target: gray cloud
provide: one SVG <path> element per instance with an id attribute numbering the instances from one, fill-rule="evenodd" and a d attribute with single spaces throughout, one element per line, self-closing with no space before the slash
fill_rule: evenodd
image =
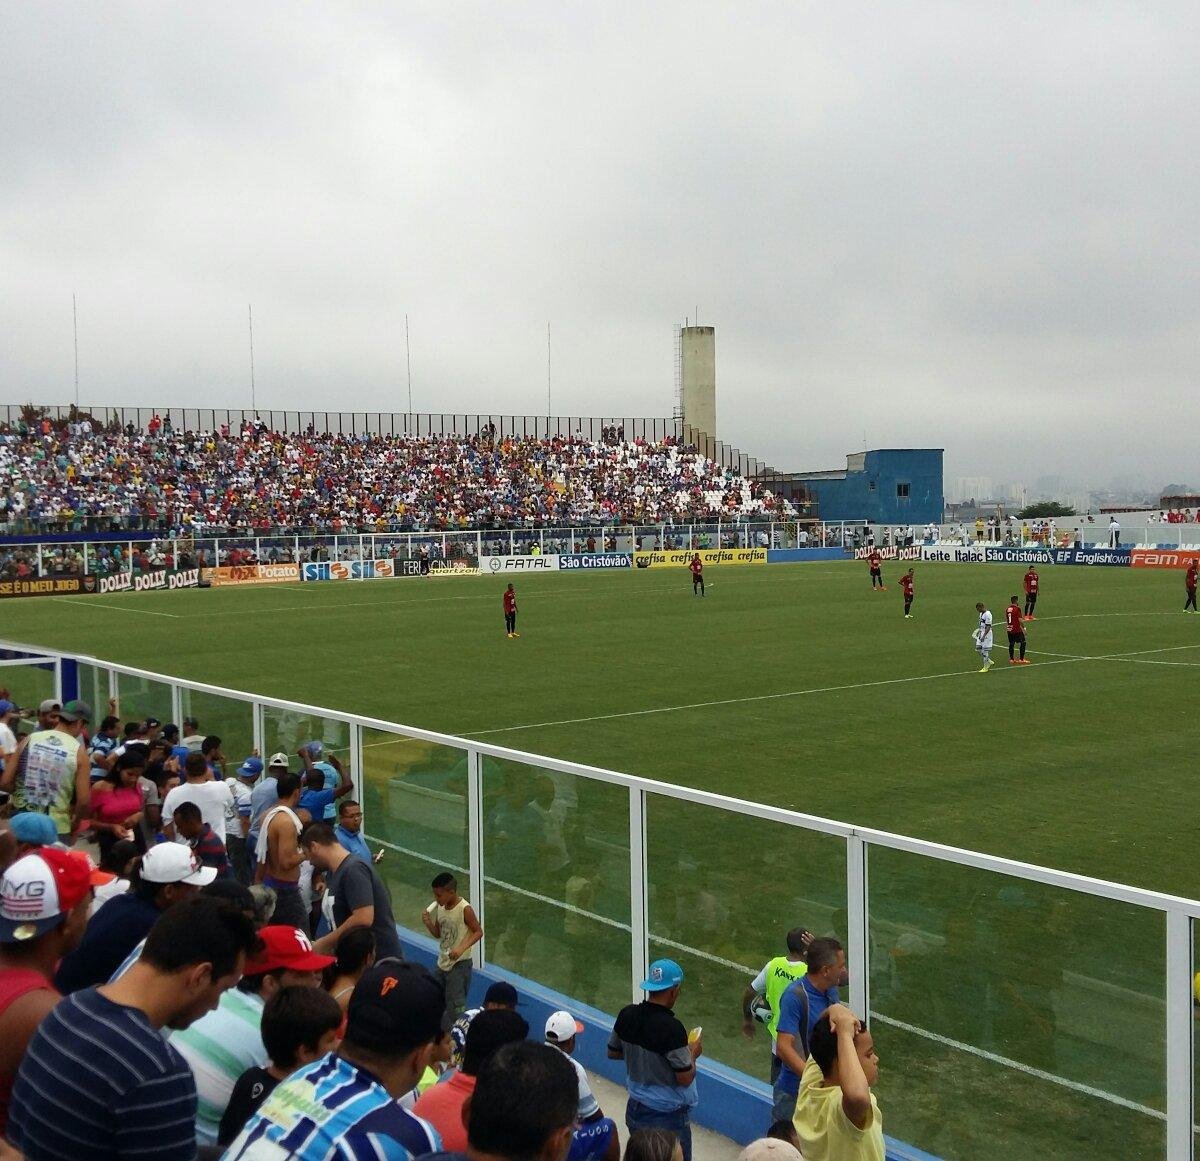
<path id="1" fill-rule="evenodd" d="M 970 5 L 900 2 L 890 5 L 383 5 L 3 5 L 0 206 L 0 380 L 5 400 L 69 400 L 72 374 L 70 293 L 79 293 L 82 397 L 90 402 L 241 405 L 248 399 L 245 304 L 254 302 L 258 387 L 263 406 L 404 408 L 404 313 L 411 315 L 416 406 L 426 410 L 541 412 L 545 406 L 545 324 L 552 322 L 555 412 L 666 415 L 672 406 L 671 325 L 696 311 L 717 327 L 720 435 L 782 467 L 831 467 L 861 445 L 945 445 L 948 475 L 1192 478 L 1195 433 L 1187 405 L 1200 347 L 1196 223 L 1200 89 L 1194 58 L 1200 14 L 1194 5 L 1097 3 Z"/>

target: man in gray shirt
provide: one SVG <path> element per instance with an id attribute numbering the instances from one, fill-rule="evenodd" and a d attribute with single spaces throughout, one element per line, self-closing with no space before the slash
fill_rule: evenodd
<path id="1" fill-rule="evenodd" d="M 355 927 L 370 927 L 375 934 L 377 959 L 404 958 L 387 889 L 372 864 L 354 856 L 338 841 L 330 824 L 322 821 L 310 823 L 301 834 L 301 847 L 314 869 L 327 875 L 327 890 L 332 899 L 334 930 L 314 942 L 314 949 L 321 954 L 334 953 L 342 937 Z"/>

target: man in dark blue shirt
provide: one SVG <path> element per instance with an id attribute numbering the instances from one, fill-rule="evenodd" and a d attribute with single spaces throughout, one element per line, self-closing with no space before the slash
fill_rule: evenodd
<path id="1" fill-rule="evenodd" d="M 12 1095 L 7 1138 L 31 1161 L 77 1156 L 102 1161 L 136 1156 L 144 1160 L 195 1157 L 196 1086 L 189 1066 L 160 1033 L 163 1028 L 182 1029 L 216 1006 L 221 994 L 240 979 L 246 958 L 258 944 L 252 920 L 227 901 L 204 897 L 186 900 L 163 914 L 151 932 L 139 961 L 117 982 L 84 990 L 64 999 L 43 1020 L 20 1066 Z"/>
<path id="2" fill-rule="evenodd" d="M 184 845 L 170 842 L 160 844 L 148 850 L 135 874 L 131 891 L 108 900 L 93 916 L 78 947 L 61 961 L 55 976 L 55 985 L 64 995 L 108 981 L 132 949 L 145 938 L 162 913 L 177 903 L 196 894 L 200 887 L 212 881 L 217 873 L 214 868 L 201 866 L 194 852 Z"/>
<path id="3" fill-rule="evenodd" d="M 807 1059 L 809 1039 L 813 1027 L 829 1006 L 840 1001 L 837 985 L 845 971 L 845 953 L 836 938 L 813 939 L 807 950 L 807 974 L 788 987 L 781 998 L 777 1038 L 777 1050 L 781 1065 L 773 1090 L 773 1120 L 791 1120 L 794 1114 L 801 1076 Z"/>

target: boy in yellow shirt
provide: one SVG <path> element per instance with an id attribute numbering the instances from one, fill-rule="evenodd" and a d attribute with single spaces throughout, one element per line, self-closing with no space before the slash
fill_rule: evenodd
<path id="1" fill-rule="evenodd" d="M 881 1115 L 871 1088 L 878 1079 L 878 1059 L 870 1032 L 848 1007 L 835 1003 L 815 1022 L 810 1039 L 810 1054 L 801 1080 L 794 1121 L 805 1161 L 885 1161 L 885 1152 Z"/>

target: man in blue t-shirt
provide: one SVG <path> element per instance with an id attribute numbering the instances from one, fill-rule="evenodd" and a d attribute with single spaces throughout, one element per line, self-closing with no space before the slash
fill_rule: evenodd
<path id="1" fill-rule="evenodd" d="M 324 821 L 330 810 L 336 819 L 336 800 L 346 796 L 352 791 L 353 785 L 348 774 L 335 757 L 331 755 L 338 779 L 337 785 L 332 788 L 327 787 L 325 769 L 328 763 L 313 763 L 311 747 L 301 747 L 300 753 L 305 765 L 304 788 L 297 807 L 308 812 L 311 820 L 315 822 Z"/>
<path id="2" fill-rule="evenodd" d="M 840 943 L 834 938 L 822 938 L 811 941 L 806 952 L 807 974 L 788 987 L 781 997 L 777 1036 L 777 1050 L 781 1066 L 773 1088 L 773 1120 L 791 1120 L 794 1114 L 801 1076 L 807 1059 L 809 1039 L 813 1027 L 829 1006 L 839 1002 L 838 984 L 845 972 L 845 953 Z"/>
<path id="3" fill-rule="evenodd" d="M 344 777 L 340 762 L 332 752 L 326 753 L 323 742 L 314 741 L 301 748 L 300 755 L 306 766 L 306 772 L 311 769 L 319 770 L 323 776 L 323 789 L 336 790 Z M 324 815 L 320 817 L 314 816 L 314 821 L 335 821 L 337 816 L 336 806 L 332 802 L 326 806 Z"/>
<path id="4" fill-rule="evenodd" d="M 401 1161 L 441 1150 L 441 1138 L 431 1126 L 400 1107 L 398 1099 L 413 1089 L 432 1057 L 436 1041 L 440 1038 L 444 996 L 442 986 L 425 967 L 409 962 L 387 961 L 370 968 L 355 986 L 348 1005 L 345 1036 L 337 1050 L 296 1071 L 273 1091 L 224 1155 L 232 1161 L 269 1154 L 289 1157 L 297 1161 L 322 1161 L 333 1156 L 349 1161 L 377 1161 L 378 1157 Z"/>

